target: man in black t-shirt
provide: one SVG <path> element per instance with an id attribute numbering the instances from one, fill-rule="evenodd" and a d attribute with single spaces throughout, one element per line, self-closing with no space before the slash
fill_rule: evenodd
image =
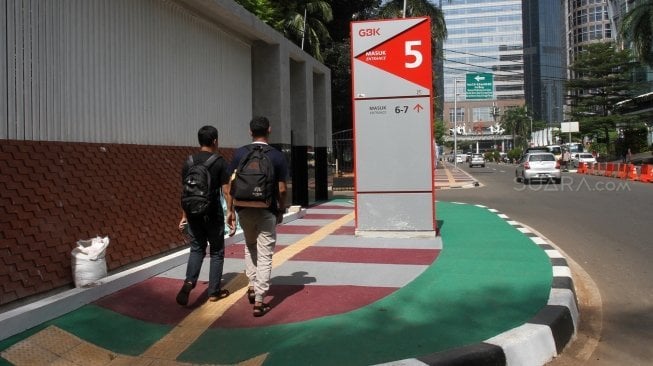
<path id="1" fill-rule="evenodd" d="M 190 253 L 187 265 L 185 281 L 176 298 L 177 303 L 181 305 L 187 305 L 190 291 L 196 286 L 204 257 L 206 253 L 207 241 L 210 246 L 210 264 L 208 293 L 210 301 L 216 301 L 229 295 L 227 289 L 221 289 L 221 280 L 223 272 L 224 258 L 224 215 L 220 198 L 221 188 L 224 195 L 228 195 L 229 174 L 227 170 L 227 164 L 224 158 L 218 155 L 208 169 L 211 177 L 210 186 L 212 200 L 204 216 L 188 217 L 184 211 L 178 228 L 183 229 L 186 225 L 190 236 Z M 200 151 L 192 156 L 192 165 L 202 164 L 209 159 L 212 155 L 217 154 L 218 144 L 218 130 L 212 126 L 203 126 L 198 133 L 198 139 L 200 146 Z M 183 180 L 191 166 L 191 162 L 188 158 L 183 166 L 181 175 Z"/>
<path id="2" fill-rule="evenodd" d="M 286 180 L 288 173 L 287 164 L 283 153 L 273 148 L 268 150 L 266 154 L 273 166 L 275 179 L 275 192 L 270 208 L 237 207 L 231 197 L 227 197 L 227 221 L 230 226 L 235 226 L 236 220 L 235 209 L 238 213 L 238 219 L 244 234 L 246 244 L 245 251 L 245 272 L 249 282 L 247 294 L 249 302 L 253 305 L 253 315 L 257 317 L 265 315 L 272 308 L 263 301 L 269 290 L 272 265 L 272 258 L 276 242 L 276 225 L 282 223 L 283 215 L 286 210 Z M 269 121 L 266 117 L 254 117 L 250 122 L 250 133 L 252 137 L 252 144 L 240 148 L 236 150 L 229 168 L 229 172 L 234 172 L 242 158 L 249 153 L 249 146 L 257 144 L 267 145 L 271 129 Z"/>

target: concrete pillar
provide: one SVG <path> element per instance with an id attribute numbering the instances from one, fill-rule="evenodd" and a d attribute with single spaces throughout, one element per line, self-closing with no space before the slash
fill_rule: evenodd
<path id="1" fill-rule="evenodd" d="M 252 114 L 266 116 L 272 124 L 272 133 L 270 137 L 271 144 L 278 146 L 289 146 L 291 138 L 290 109 L 289 61 L 286 48 L 282 45 L 276 44 L 271 45 L 256 41 L 252 47 Z"/>
<path id="2" fill-rule="evenodd" d="M 313 189 L 309 189 L 309 181 L 314 181 L 314 169 L 309 169 L 309 152 L 312 153 L 314 138 L 312 84 L 312 77 L 309 77 L 306 63 L 290 60 L 290 115 L 292 135 L 292 143 L 291 150 L 293 165 L 292 174 L 293 188 L 293 194 L 292 198 L 293 204 L 306 206 L 315 201 Z"/>
<path id="3" fill-rule="evenodd" d="M 331 129 L 330 104 L 330 94 L 327 87 L 330 83 L 330 76 L 318 73 L 313 73 L 313 105 L 315 132 L 315 142 L 314 146 L 315 160 L 315 197 L 317 201 L 329 200 L 328 187 L 329 175 L 328 154 L 331 143 Z"/>

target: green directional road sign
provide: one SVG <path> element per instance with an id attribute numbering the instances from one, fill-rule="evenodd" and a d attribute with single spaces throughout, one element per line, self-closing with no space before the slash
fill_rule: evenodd
<path id="1" fill-rule="evenodd" d="M 466 76 L 466 99 L 469 100 L 489 99 L 493 99 L 494 95 L 493 80 L 493 74 L 489 73 L 467 73 Z"/>

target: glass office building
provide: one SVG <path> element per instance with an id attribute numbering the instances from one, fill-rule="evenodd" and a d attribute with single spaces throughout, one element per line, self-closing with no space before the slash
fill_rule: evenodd
<path id="1" fill-rule="evenodd" d="M 459 131 L 469 134 L 480 133 L 489 133 L 492 125 L 500 120 L 499 116 L 507 108 L 524 104 L 523 42 L 522 31 L 522 0 L 453 0 L 442 2 L 442 8 L 447 26 L 448 36 L 444 44 L 444 86 L 445 98 L 444 119 L 451 125 L 454 115 L 454 103 L 457 107 L 457 119 Z M 494 98 L 487 100 L 466 100 L 465 90 L 467 73 L 492 73 L 494 77 Z M 454 80 L 458 80 L 457 85 L 458 96 L 454 102 Z M 494 113 L 494 107 L 498 108 L 498 114 Z"/>
<path id="2" fill-rule="evenodd" d="M 564 83 L 567 76 L 566 66 L 565 17 L 564 5 L 562 1 L 554 1 L 524 0 L 522 9 L 523 23 L 525 99 L 534 119 L 553 123 L 563 121 L 563 112 L 565 89 Z"/>
<path id="3" fill-rule="evenodd" d="M 572 64 L 574 60 L 574 55 L 583 50 L 583 46 L 598 41 L 613 41 L 616 35 L 616 29 L 613 29 L 613 25 L 608 12 L 609 6 L 607 0 L 569 0 L 565 2 L 566 6 L 567 37 L 568 51 L 568 64 Z"/>

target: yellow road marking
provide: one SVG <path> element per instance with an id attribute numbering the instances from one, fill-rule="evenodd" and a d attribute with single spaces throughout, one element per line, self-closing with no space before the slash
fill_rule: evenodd
<path id="1" fill-rule="evenodd" d="M 456 183 L 456 181 L 451 172 L 446 166 L 444 169 L 448 179 L 450 185 L 452 185 Z"/>
<path id="2" fill-rule="evenodd" d="M 219 318 L 247 292 L 248 280 L 245 275 L 241 273 L 224 287 L 232 293 L 229 297 L 216 302 L 208 302 L 195 310 L 185 318 L 170 332 L 146 351 L 143 356 L 170 360 L 174 360 L 189 346 L 194 342 Z M 354 218 L 353 212 L 323 227 L 273 255 L 273 269 L 279 266 L 301 251 L 321 240 Z"/>
<path id="3" fill-rule="evenodd" d="M 189 365 L 174 360 L 193 343 L 219 318 L 247 292 L 248 280 L 242 272 L 226 284 L 225 288 L 230 291 L 231 295 L 216 302 L 208 302 L 192 312 L 167 334 L 138 357 L 120 355 L 89 343 L 55 326 L 51 326 L 12 346 L 0 354 L 4 358 L 16 366 L 43 364 L 100 364 L 112 366 L 129 365 L 147 366 L 152 365 Z M 323 239 L 348 222 L 354 219 L 354 213 L 352 212 L 312 233 L 273 255 L 273 268 L 278 267 L 298 253 Z M 259 366 L 266 360 L 268 354 L 262 354 L 237 364 L 243 366 Z"/>

